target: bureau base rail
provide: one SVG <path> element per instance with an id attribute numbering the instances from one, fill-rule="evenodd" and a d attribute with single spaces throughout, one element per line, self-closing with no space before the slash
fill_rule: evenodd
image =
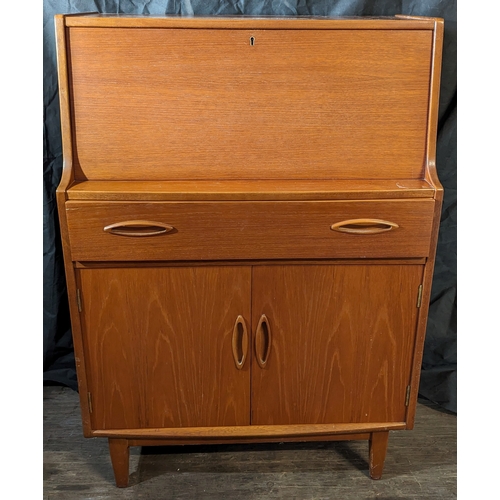
<path id="1" fill-rule="evenodd" d="M 129 480 L 129 450 L 131 446 L 158 446 L 188 444 L 233 444 L 250 442 L 255 443 L 277 442 L 284 438 L 288 441 L 322 441 L 369 440 L 369 471 L 370 478 L 376 480 L 381 478 L 388 444 L 389 430 L 404 429 L 405 423 L 377 423 L 375 424 L 345 424 L 262 426 L 240 426 L 220 428 L 212 428 L 152 429 L 94 431 L 95 436 L 108 436 L 109 448 L 115 479 L 117 487 L 127 487 Z"/>

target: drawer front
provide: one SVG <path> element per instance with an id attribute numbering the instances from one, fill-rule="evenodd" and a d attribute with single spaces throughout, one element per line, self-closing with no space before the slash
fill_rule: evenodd
<path id="1" fill-rule="evenodd" d="M 131 261 L 269 259 L 362 258 L 407 258 L 428 256 L 434 208 L 434 199 L 416 200 L 282 202 L 102 202 L 68 201 L 66 205 L 72 259 L 76 261 Z"/>

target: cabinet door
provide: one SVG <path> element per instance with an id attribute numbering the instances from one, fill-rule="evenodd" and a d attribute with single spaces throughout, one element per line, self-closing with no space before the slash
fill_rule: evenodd
<path id="1" fill-rule="evenodd" d="M 87 368 L 93 408 L 92 419 L 94 429 L 149 428 L 192 426 L 247 425 L 250 420 L 250 364 L 248 358 L 242 367 L 238 367 L 249 334 L 245 337 L 243 323 L 250 320 L 250 289 L 251 271 L 249 267 L 160 267 L 146 268 L 82 269 L 79 273 L 82 301 L 82 317 Z M 235 324 L 240 315 L 242 325 Z"/>
<path id="2" fill-rule="evenodd" d="M 405 421 L 405 399 L 410 373 L 417 319 L 417 296 L 423 268 L 417 265 L 296 265 L 284 266 L 254 267 L 253 273 L 252 323 L 256 333 L 255 355 L 252 363 L 252 424 L 345 423 Z M 262 326 L 262 314 L 267 319 Z"/>

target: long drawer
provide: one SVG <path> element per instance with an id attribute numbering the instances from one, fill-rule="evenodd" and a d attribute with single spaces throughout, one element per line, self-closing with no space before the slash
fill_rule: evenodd
<path id="1" fill-rule="evenodd" d="M 403 258 L 426 257 L 429 253 L 434 204 L 432 199 L 412 200 L 320 201 L 292 202 L 112 202 L 68 201 L 66 206 L 72 259 L 76 261 L 131 261 L 273 259 L 360 258 Z"/>

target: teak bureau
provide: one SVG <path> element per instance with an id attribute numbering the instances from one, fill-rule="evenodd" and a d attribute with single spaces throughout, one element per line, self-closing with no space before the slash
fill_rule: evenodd
<path id="1" fill-rule="evenodd" d="M 56 16 L 64 168 L 57 194 L 85 437 L 107 436 L 117 485 L 128 485 L 128 447 L 146 445 L 368 439 L 370 477 L 381 478 L 390 430 L 413 428 L 443 191 L 436 174 L 435 158 L 443 24 L 441 19 L 397 16 L 393 18 L 170 18 L 88 14 Z"/>

